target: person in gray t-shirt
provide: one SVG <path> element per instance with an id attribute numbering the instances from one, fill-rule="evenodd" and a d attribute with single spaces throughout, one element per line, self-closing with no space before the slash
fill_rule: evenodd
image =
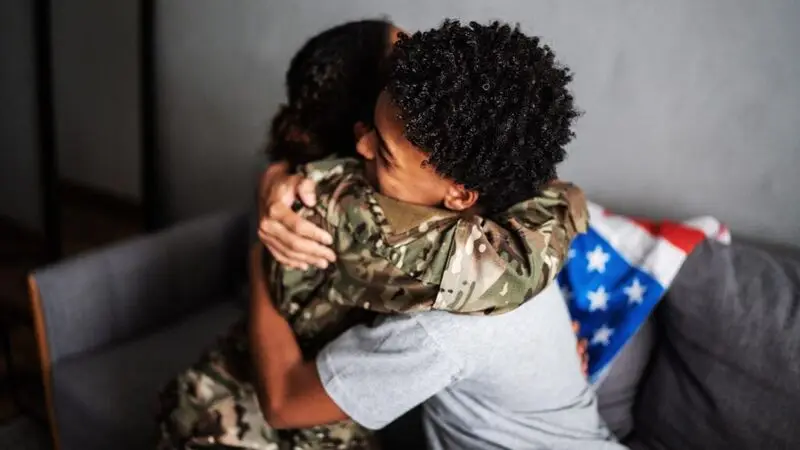
<path id="1" fill-rule="evenodd" d="M 432 447 L 437 448 L 619 448 L 599 417 L 594 395 L 584 378 L 574 350 L 576 343 L 564 301 L 553 286 L 518 309 L 501 315 L 477 317 L 430 311 L 383 318 L 376 325 L 354 327 L 326 346 L 315 360 L 304 361 L 287 323 L 274 309 L 256 270 L 250 314 L 251 347 L 259 403 L 269 424 L 275 428 L 303 428 L 350 418 L 368 428 L 380 428 L 417 405 L 424 404 L 425 427 Z M 565 156 L 564 147 L 572 137 L 571 124 L 577 113 L 566 85 L 572 79 L 568 70 L 556 63 L 552 51 L 538 40 L 499 22 L 484 26 L 446 21 L 440 28 L 400 39 L 390 55 L 386 88 L 375 107 L 374 126 L 358 143 L 360 155 L 379 161 L 371 175 L 383 195 L 399 201 L 490 215 L 532 195 L 543 185 L 557 178 L 555 167 Z M 465 253 L 484 252 L 479 245 Z"/>
<path id="2" fill-rule="evenodd" d="M 372 430 L 382 428 L 419 404 L 423 403 L 423 421 L 430 449 L 621 449 L 598 416 L 596 396 L 581 372 L 579 359 L 573 355 L 577 340 L 571 328 L 566 304 L 557 285 L 552 285 L 531 301 L 511 312 L 497 316 L 468 316 L 442 312 L 427 312 L 386 317 L 376 326 L 355 326 L 322 350 L 316 361 L 319 374 L 326 391 L 337 405 L 353 420 Z"/>

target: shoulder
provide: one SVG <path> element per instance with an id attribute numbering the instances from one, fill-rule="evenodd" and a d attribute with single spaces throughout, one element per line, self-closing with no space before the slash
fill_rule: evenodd
<path id="1" fill-rule="evenodd" d="M 340 177 L 361 171 L 361 165 L 358 160 L 350 158 L 344 158 L 338 159 L 332 158 L 329 158 L 305 164 L 300 168 L 301 172 L 307 177 L 318 183 L 323 181 Z"/>
<path id="2" fill-rule="evenodd" d="M 459 334 L 467 334 L 467 327 L 463 326 L 458 319 L 466 316 L 437 311 L 427 311 L 423 312 L 380 315 L 371 326 L 358 326 L 351 329 L 334 342 L 334 345 L 348 345 L 360 348 L 365 351 L 388 352 L 403 352 L 408 355 L 413 354 L 421 355 L 425 354 L 436 355 L 447 358 L 454 365 L 463 371 L 463 362 L 455 353 L 457 346 L 451 345 L 453 339 L 458 339 Z"/>
<path id="3" fill-rule="evenodd" d="M 323 385 L 330 396 L 352 419 L 366 427 L 374 429 L 380 428 L 465 376 L 465 366 L 459 357 L 441 345 L 420 320 L 421 314 L 388 315 L 373 326 L 358 325 L 350 329 L 328 344 L 316 358 L 317 369 Z"/>
<path id="4" fill-rule="evenodd" d="M 318 199 L 316 212 L 324 216 L 329 207 L 335 205 L 341 207 L 351 202 L 354 206 L 360 206 L 364 204 L 362 197 L 370 190 L 364 171 L 364 166 L 360 161 L 349 158 L 342 159 L 327 159 L 308 163 L 300 169 L 304 176 L 316 183 L 316 191 Z"/>
<path id="5" fill-rule="evenodd" d="M 323 352 L 329 358 L 342 361 L 351 361 L 363 373 L 367 367 L 380 366 L 381 372 L 392 368 L 405 373 L 419 371 L 431 373 L 446 372 L 455 379 L 464 377 L 472 366 L 465 357 L 460 346 L 453 341 L 464 339 L 469 335 L 464 327 L 459 327 L 456 315 L 442 312 L 411 313 L 382 315 L 371 325 L 359 325 L 351 328 L 326 346 Z"/>
<path id="6" fill-rule="evenodd" d="M 520 349 L 519 342 L 535 343 L 540 342 L 550 342 L 557 336 L 573 337 L 568 309 L 561 292 L 556 283 L 552 283 L 540 293 L 514 310 L 496 315 L 467 315 L 436 311 L 416 314 L 416 318 L 429 336 L 450 353 L 457 355 L 468 365 L 470 360 L 479 365 L 490 355 L 493 359 L 507 352 L 517 353 Z M 540 348 L 529 345 L 524 347 L 530 358 L 543 351 Z"/>

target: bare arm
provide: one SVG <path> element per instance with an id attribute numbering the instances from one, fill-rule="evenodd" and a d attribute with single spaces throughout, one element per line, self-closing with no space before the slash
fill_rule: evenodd
<path id="1" fill-rule="evenodd" d="M 330 423 L 347 419 L 346 415 L 327 394 L 319 377 L 315 361 L 304 361 L 298 345 L 290 326 L 273 305 L 263 273 L 260 256 L 264 249 L 257 245 L 251 253 L 250 263 L 251 285 L 250 320 L 249 327 L 251 350 L 251 355 L 255 369 L 256 390 L 263 415 L 270 426 L 279 429 L 308 427 Z"/>

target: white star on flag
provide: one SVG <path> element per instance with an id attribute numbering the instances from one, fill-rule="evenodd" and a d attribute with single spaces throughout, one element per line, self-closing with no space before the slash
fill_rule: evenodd
<path id="1" fill-rule="evenodd" d="M 587 296 L 590 301 L 589 310 L 591 312 L 598 310 L 606 310 L 609 297 L 603 285 L 601 285 L 596 291 L 588 291 Z"/>
<path id="2" fill-rule="evenodd" d="M 572 260 L 576 255 L 576 250 L 571 248 L 570 248 L 568 252 L 568 260 Z"/>
<path id="3" fill-rule="evenodd" d="M 610 342 L 610 338 L 615 331 L 604 324 L 599 328 L 595 332 L 591 340 L 591 345 L 603 344 L 603 346 L 607 346 Z"/>
<path id="4" fill-rule="evenodd" d="M 594 250 L 586 253 L 586 257 L 588 261 L 587 270 L 589 272 L 596 271 L 601 274 L 605 272 L 606 268 L 606 264 L 610 258 L 610 254 L 604 252 L 601 246 L 597 245 Z"/>
<path id="5" fill-rule="evenodd" d="M 624 293 L 628 296 L 628 304 L 642 304 L 643 300 L 643 296 L 647 289 L 647 286 L 642 285 L 639 281 L 638 278 L 634 278 L 632 284 L 623 288 Z"/>

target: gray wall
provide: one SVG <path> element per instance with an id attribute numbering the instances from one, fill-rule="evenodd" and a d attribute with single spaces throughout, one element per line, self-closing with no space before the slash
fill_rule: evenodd
<path id="1" fill-rule="evenodd" d="M 35 48 L 33 24 L 33 3 L 29 0 L 9 0 L 0 2 L 0 104 L 2 108 L 0 115 L 0 215 L 9 218 L 34 229 L 42 229 L 42 216 L 39 181 L 38 124 L 36 103 Z"/>
<path id="2" fill-rule="evenodd" d="M 171 217 L 183 218 L 219 208 L 252 202 L 254 178 L 268 118 L 282 96 L 282 75 L 292 54 L 310 34 L 345 20 L 388 13 L 400 26 L 410 30 L 434 26 L 446 16 L 483 21 L 496 18 L 520 22 L 527 31 L 544 36 L 576 74 L 574 89 L 579 103 L 586 113 L 561 175 L 582 185 L 591 199 L 629 213 L 680 218 L 710 213 L 729 223 L 735 232 L 781 242 L 800 243 L 800 93 L 800 2 L 789 0 L 756 1 L 748 0 L 674 0 L 667 2 L 633 0 L 581 1 L 396 1 L 240 0 L 232 3 L 213 0 L 173 0 L 158 2 L 160 136 Z"/>
<path id="3" fill-rule="evenodd" d="M 140 198 L 139 175 L 140 154 L 139 143 L 138 0 L 71 0 L 52 2 L 53 63 L 54 69 L 54 93 L 59 170 L 61 177 L 133 199 Z"/>
<path id="4" fill-rule="evenodd" d="M 67 2 L 52 2 L 53 65 L 54 97 L 59 174 L 63 177 L 134 199 L 140 198 L 139 158 L 138 23 L 138 0 L 71 0 Z M 0 105 L 4 106 L 0 118 L 0 214 L 33 228 L 40 229 L 42 225 L 40 188 L 33 17 L 34 2 L 30 0 L 10 0 L 0 2 Z"/>

